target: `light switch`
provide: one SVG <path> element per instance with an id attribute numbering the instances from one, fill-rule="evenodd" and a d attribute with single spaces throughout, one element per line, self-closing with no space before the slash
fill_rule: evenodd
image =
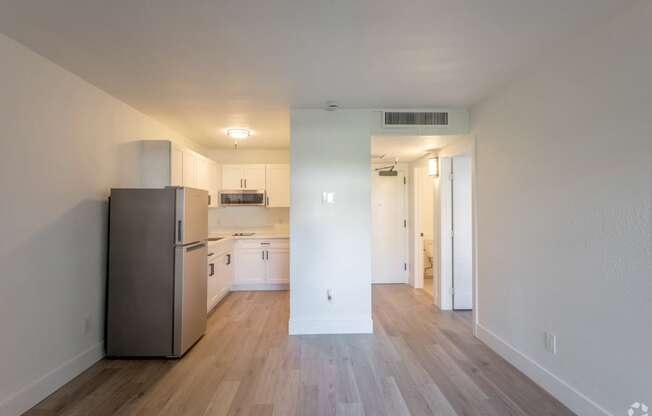
<path id="1" fill-rule="evenodd" d="M 335 193 L 333 192 L 323 192 L 322 197 L 322 203 L 325 204 L 334 204 L 335 202 Z"/>

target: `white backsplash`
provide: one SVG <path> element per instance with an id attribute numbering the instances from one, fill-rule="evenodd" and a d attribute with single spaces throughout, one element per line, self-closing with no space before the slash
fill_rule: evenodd
<path id="1" fill-rule="evenodd" d="M 257 206 L 239 206 L 235 207 L 209 208 L 209 230 L 215 231 L 220 230 L 259 229 L 272 229 L 276 231 L 287 231 L 289 228 L 289 208 L 269 208 Z"/>

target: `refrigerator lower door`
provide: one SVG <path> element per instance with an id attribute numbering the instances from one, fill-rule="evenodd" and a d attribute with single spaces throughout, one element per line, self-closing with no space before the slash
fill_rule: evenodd
<path id="1" fill-rule="evenodd" d="M 185 187 L 176 189 L 177 206 L 176 225 L 177 245 L 183 245 L 190 244 L 206 240 L 208 237 L 208 191 Z"/>
<path id="2" fill-rule="evenodd" d="M 175 302 L 174 307 L 175 311 L 174 330 L 173 357 L 180 357 L 193 345 L 199 340 L 206 330 L 207 315 L 206 310 L 207 288 L 207 247 L 205 241 L 197 244 L 186 246 L 179 246 L 175 248 L 176 263 L 175 272 Z"/>

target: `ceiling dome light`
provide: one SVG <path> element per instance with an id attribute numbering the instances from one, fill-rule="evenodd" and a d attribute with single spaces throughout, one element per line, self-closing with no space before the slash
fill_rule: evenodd
<path id="1" fill-rule="evenodd" d="M 250 135 L 250 131 L 246 129 L 236 128 L 232 129 L 227 129 L 226 134 L 230 137 L 235 140 L 239 140 L 248 138 Z"/>

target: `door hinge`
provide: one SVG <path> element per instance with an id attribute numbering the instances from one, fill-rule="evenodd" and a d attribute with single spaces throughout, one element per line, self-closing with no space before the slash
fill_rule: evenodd
<path id="1" fill-rule="evenodd" d="M 407 228 L 407 222 L 405 218 L 403 222 L 404 228 Z"/>

